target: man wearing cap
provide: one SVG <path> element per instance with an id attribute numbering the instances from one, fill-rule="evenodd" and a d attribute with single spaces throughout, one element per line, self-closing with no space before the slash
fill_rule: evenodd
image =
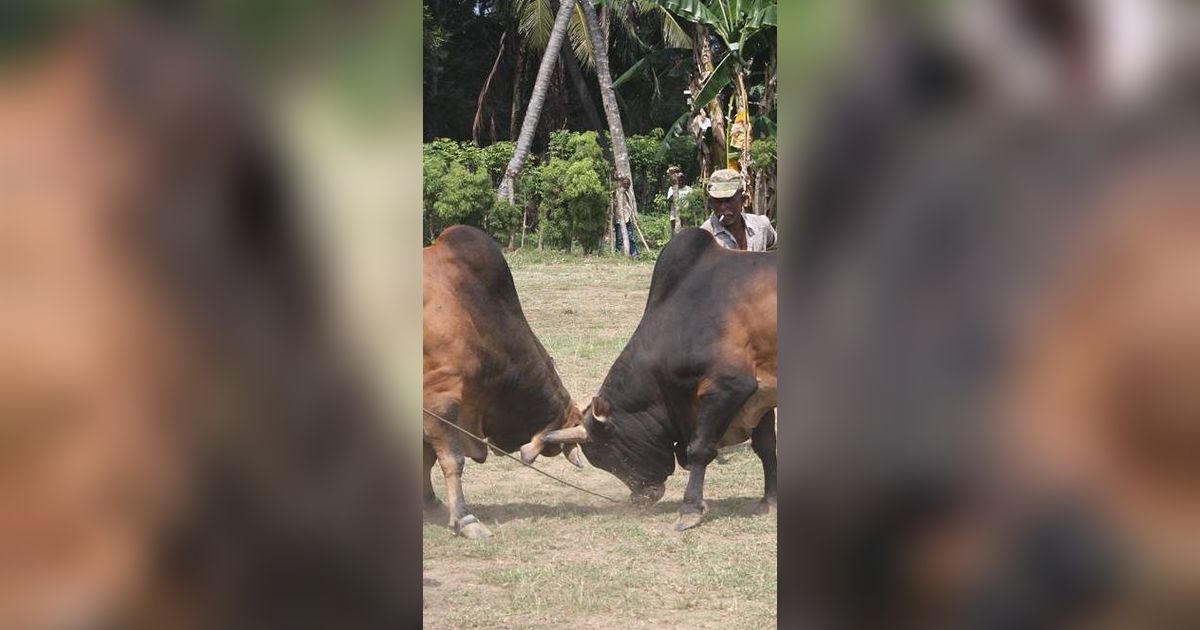
<path id="1" fill-rule="evenodd" d="M 766 215 L 746 214 L 742 212 L 744 202 L 743 181 L 739 173 L 731 169 L 722 169 L 715 172 L 710 176 L 707 191 L 708 204 L 713 213 L 700 227 L 713 235 L 718 244 L 728 249 L 748 251 L 767 251 L 776 245 L 776 232 Z"/>

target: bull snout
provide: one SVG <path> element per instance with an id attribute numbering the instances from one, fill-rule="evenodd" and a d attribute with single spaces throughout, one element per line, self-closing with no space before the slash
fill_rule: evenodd
<path id="1" fill-rule="evenodd" d="M 633 505 L 642 508 L 648 507 L 659 501 L 665 493 L 665 484 L 652 484 L 654 485 L 634 486 L 630 486 L 631 491 L 630 500 Z"/>

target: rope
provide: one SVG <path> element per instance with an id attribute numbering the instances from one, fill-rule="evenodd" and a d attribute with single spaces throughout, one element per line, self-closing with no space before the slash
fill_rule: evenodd
<path id="1" fill-rule="evenodd" d="M 520 458 L 512 455 L 491 444 L 487 439 L 479 437 L 438 414 L 423 407 L 423 412 L 462 433 L 483 444 L 497 453 L 562 484 L 593 496 L 615 503 L 622 503 L 622 501 L 597 493 L 564 480 L 532 465 L 526 463 Z"/>

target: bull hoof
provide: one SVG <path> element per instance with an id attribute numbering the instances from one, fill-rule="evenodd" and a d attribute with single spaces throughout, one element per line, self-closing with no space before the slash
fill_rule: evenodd
<path id="1" fill-rule="evenodd" d="M 520 447 L 520 457 L 522 462 L 527 465 L 534 463 L 540 454 L 542 449 L 541 445 L 530 442 Z"/>
<path id="2" fill-rule="evenodd" d="M 485 539 L 494 535 L 481 523 L 473 516 L 473 515 L 469 515 L 458 521 L 456 531 L 458 535 L 468 539 Z"/>
<path id="3" fill-rule="evenodd" d="M 708 510 L 707 503 L 702 503 L 700 511 L 696 512 L 691 511 L 687 512 L 681 512 L 678 517 L 672 528 L 676 532 L 681 532 L 699 525 Z"/>
<path id="4" fill-rule="evenodd" d="M 775 514 L 777 511 L 777 504 L 772 501 L 768 501 L 764 499 L 757 504 L 752 511 L 752 515 L 761 516 Z"/>

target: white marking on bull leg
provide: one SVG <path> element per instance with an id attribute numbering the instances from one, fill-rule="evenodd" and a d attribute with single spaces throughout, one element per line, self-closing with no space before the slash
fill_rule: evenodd
<path id="1" fill-rule="evenodd" d="M 533 463 L 541 453 L 544 447 L 543 439 L 541 434 L 533 437 L 530 442 L 520 447 L 520 456 L 522 461 L 527 465 Z"/>

